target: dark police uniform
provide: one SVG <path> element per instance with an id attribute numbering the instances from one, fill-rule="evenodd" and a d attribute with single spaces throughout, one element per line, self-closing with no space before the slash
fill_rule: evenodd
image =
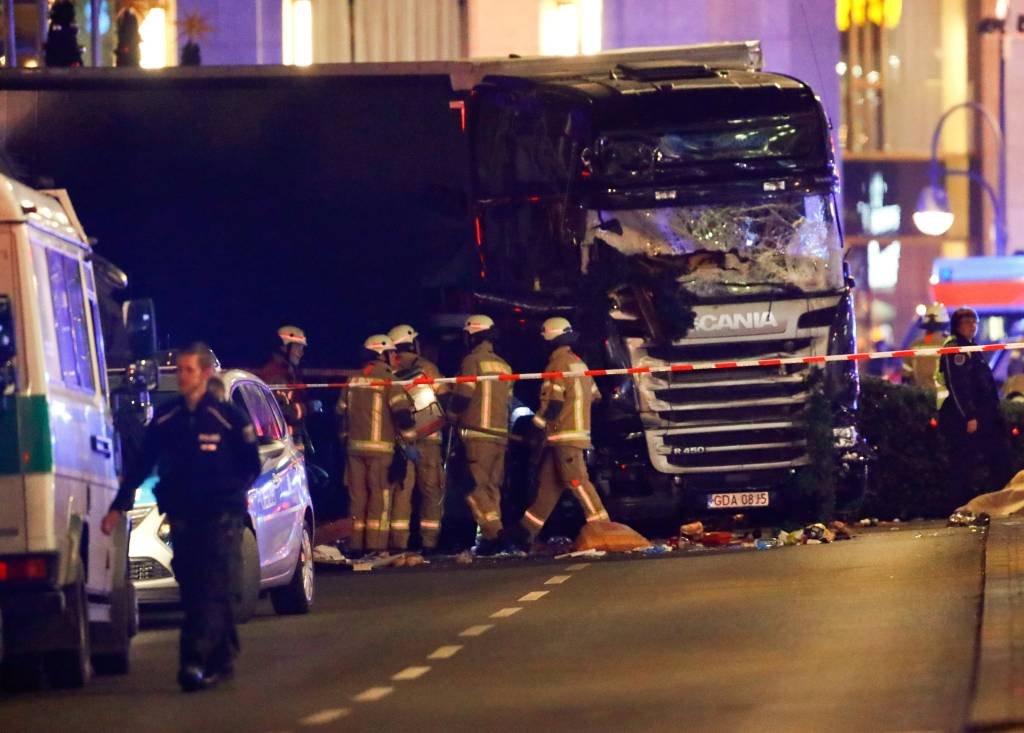
<path id="1" fill-rule="evenodd" d="M 131 507 L 134 491 L 156 468 L 159 480 L 155 490 L 158 506 L 170 523 L 174 554 L 172 564 L 185 613 L 180 640 L 180 667 L 199 666 L 207 675 L 230 671 L 239 647 L 233 613 L 232 594 L 241 560 L 240 543 L 247 506 L 247 491 L 261 469 L 255 433 L 247 417 L 234 406 L 219 401 L 207 392 L 191 412 L 183 396 L 159 407 L 145 433 L 139 460 L 129 468 L 112 508 L 123 512 Z"/>
<path id="2" fill-rule="evenodd" d="M 990 368 L 981 353 L 947 354 L 941 357 L 940 368 L 949 392 L 939 411 L 940 428 L 954 453 L 950 464 L 955 467 L 959 486 L 958 507 L 980 492 L 1001 489 L 1013 474 L 1011 451 L 1006 424 L 999 407 L 998 391 Z M 955 333 L 945 341 L 944 346 L 972 346 L 976 343 Z M 978 420 L 978 430 L 972 434 L 966 433 L 969 420 Z M 987 477 L 975 475 L 984 467 L 988 473 Z"/>

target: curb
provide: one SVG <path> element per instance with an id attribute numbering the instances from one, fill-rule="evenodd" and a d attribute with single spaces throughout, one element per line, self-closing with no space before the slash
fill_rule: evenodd
<path id="1" fill-rule="evenodd" d="M 983 565 L 983 598 L 978 641 L 973 699 L 970 707 L 967 729 L 973 731 L 1017 729 L 1024 726 L 1024 520 L 1018 519 L 993 520 L 987 531 Z"/>

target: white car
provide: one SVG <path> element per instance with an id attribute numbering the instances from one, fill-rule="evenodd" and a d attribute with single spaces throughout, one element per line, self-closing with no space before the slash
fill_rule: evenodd
<path id="1" fill-rule="evenodd" d="M 218 372 L 229 400 L 249 416 L 258 436 L 262 471 L 248 492 L 248 515 L 242 543 L 243 565 L 241 590 L 236 615 L 238 622 L 248 620 L 253 614 L 260 594 L 269 593 L 275 611 L 280 614 L 299 614 L 308 612 L 314 600 L 314 571 L 312 547 L 314 520 L 303 455 L 292 441 L 279 406 L 266 384 L 253 374 L 238 369 Z M 132 528 L 129 546 L 130 572 L 140 604 L 171 604 L 179 601 L 179 590 L 171 568 L 172 549 L 169 526 L 157 508 L 152 490 L 159 479 L 154 474 L 137 490 L 134 508 L 129 513 Z M 151 394 L 155 405 L 177 395 L 174 369 L 161 368 L 159 389 Z"/>

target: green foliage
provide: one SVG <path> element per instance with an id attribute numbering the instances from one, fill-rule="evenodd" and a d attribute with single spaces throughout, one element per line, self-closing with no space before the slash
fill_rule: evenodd
<path id="1" fill-rule="evenodd" d="M 870 467 L 867 495 L 862 515 L 884 518 L 947 517 L 957 505 L 954 478 L 958 469 L 951 461 L 951 451 L 933 421 L 937 419 L 935 393 L 910 385 L 898 385 L 874 378 L 862 379 L 858 431 L 876 452 L 876 459 Z M 1010 434 L 1014 463 L 1018 468 L 1024 465 L 1024 403 L 1003 402 L 1002 409 L 1010 430 L 1016 429 L 1016 435 Z M 986 491 L 999 490 L 999 481 L 988 476 L 982 466 L 977 479 Z"/>
<path id="2" fill-rule="evenodd" d="M 813 385 L 807 407 L 807 436 L 810 464 L 797 474 L 796 487 L 800 499 L 798 503 L 802 516 L 796 518 L 804 522 L 829 521 L 835 509 L 837 464 L 833 441 L 833 415 L 831 407 L 821 388 L 820 379 L 818 384 Z"/>

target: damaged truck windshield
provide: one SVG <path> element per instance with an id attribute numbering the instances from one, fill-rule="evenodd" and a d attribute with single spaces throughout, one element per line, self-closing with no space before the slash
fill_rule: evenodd
<path id="1" fill-rule="evenodd" d="M 703 63 L 620 64 L 601 73 L 524 78 L 490 77 L 475 89 L 474 127 L 475 213 L 481 270 L 480 297 L 488 303 L 510 305 L 507 333 L 533 335 L 524 316 L 564 312 L 581 325 L 583 358 L 594 367 L 621 368 L 710 361 L 723 362 L 843 353 L 854 348 L 854 320 L 834 196 L 836 181 L 827 120 L 814 93 L 801 81 L 760 71 L 759 60 L 739 53 L 734 59 Z M 592 471 L 614 515 L 630 519 L 701 514 L 734 507 L 830 512 L 835 502 L 855 500 L 863 489 L 865 455 L 853 424 L 859 385 L 853 366 L 828 364 L 640 374 L 605 383 L 605 399 L 595 420 Z"/>

